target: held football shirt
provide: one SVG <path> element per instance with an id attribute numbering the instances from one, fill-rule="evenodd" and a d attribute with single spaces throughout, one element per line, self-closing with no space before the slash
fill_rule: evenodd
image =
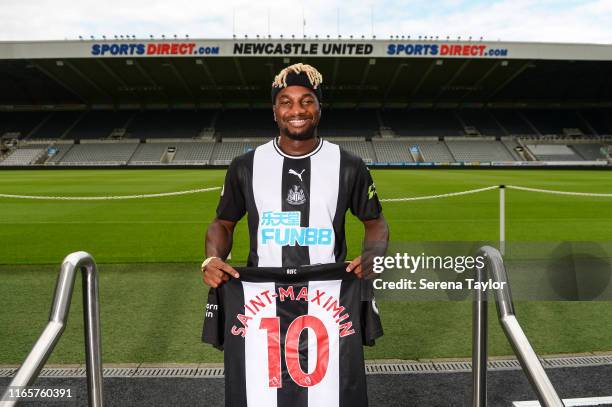
<path id="1" fill-rule="evenodd" d="M 275 139 L 233 160 L 229 167 L 217 211 L 217 218 L 237 222 L 248 212 L 250 247 L 247 266 L 276 267 L 340 262 L 345 260 L 346 252 L 345 231 L 345 214 L 349 210 L 361 220 L 377 219 L 381 213 L 381 208 L 371 176 L 362 159 L 345 151 L 335 144 L 321 139 L 313 151 L 303 156 L 291 156 L 283 153 Z"/>
<path id="2" fill-rule="evenodd" d="M 225 381 L 225 398 L 227 407 L 362 407 L 368 406 L 363 351 L 362 345 L 374 345 L 374 340 L 382 335 L 382 327 L 374 301 L 362 301 L 361 291 L 365 282 L 346 272 L 344 263 L 293 268 L 237 268 L 241 276 L 209 291 L 202 340 L 224 351 Z"/>

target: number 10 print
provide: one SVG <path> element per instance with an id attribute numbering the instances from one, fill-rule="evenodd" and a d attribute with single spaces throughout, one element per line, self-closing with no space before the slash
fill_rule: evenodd
<path id="1" fill-rule="evenodd" d="M 309 387 L 318 384 L 324 377 L 327 371 L 329 359 L 329 338 L 327 330 L 321 320 L 311 315 L 302 315 L 293 320 L 287 330 L 285 337 L 285 357 L 288 373 L 295 383 L 303 387 Z M 267 330 L 268 370 L 268 379 L 269 387 L 282 388 L 280 329 L 280 317 L 273 318 L 262 318 L 259 328 Z M 314 370 L 310 373 L 303 371 L 300 365 L 299 354 L 299 340 L 301 333 L 305 329 L 311 329 L 316 337 L 316 362 Z"/>

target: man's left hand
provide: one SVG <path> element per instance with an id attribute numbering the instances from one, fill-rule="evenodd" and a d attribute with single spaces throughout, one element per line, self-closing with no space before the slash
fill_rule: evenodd
<path id="1" fill-rule="evenodd" d="M 363 272 L 361 260 L 361 256 L 358 256 L 347 265 L 346 271 L 349 272 L 354 272 L 358 279 L 359 278 L 363 278 Z"/>

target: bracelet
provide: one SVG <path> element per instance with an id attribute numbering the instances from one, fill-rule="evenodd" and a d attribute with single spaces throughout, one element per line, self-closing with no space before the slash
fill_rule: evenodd
<path id="1" fill-rule="evenodd" d="M 202 271 L 204 271 L 207 265 L 214 259 L 219 259 L 219 257 L 213 256 L 206 258 L 203 262 L 201 266 Z"/>

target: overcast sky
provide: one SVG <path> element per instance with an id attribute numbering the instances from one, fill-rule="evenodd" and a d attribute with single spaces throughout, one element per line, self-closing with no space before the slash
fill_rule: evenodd
<path id="1" fill-rule="evenodd" d="M 410 0 L 360 1 L 314 0 L 307 1 L 229 0 L 206 1 L 202 0 L 0 0 L 0 40 L 24 40 L 77 39 L 79 35 L 87 38 L 129 34 L 142 38 L 178 35 L 183 38 L 187 33 L 191 38 L 231 38 L 233 34 L 240 37 L 270 34 L 274 37 L 295 35 L 322 36 L 376 36 L 383 39 L 391 35 L 420 36 L 458 37 L 491 40 L 602 43 L 612 43 L 612 0 L 567 0 L 563 1 L 505 0 L 492 1 L 470 0 L 415 1 Z"/>

